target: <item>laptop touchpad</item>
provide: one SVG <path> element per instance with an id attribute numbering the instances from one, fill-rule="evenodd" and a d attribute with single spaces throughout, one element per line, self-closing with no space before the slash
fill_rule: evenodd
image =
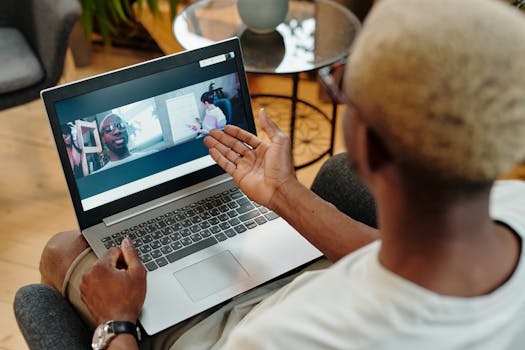
<path id="1" fill-rule="evenodd" d="M 246 271 L 229 251 L 225 251 L 220 253 L 174 273 L 175 278 L 179 281 L 193 301 L 198 301 L 207 297 L 217 292 L 234 285 L 250 277 Z"/>

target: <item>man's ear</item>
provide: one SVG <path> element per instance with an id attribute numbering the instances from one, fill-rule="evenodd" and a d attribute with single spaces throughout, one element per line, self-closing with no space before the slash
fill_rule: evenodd
<path id="1" fill-rule="evenodd" d="M 390 164 L 393 159 L 392 155 L 386 147 L 384 143 L 377 133 L 372 129 L 367 125 L 364 135 L 364 149 L 366 162 L 370 172 L 375 172 Z"/>

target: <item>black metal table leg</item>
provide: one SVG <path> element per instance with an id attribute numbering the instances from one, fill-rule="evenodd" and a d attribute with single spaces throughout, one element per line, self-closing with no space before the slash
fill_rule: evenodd
<path id="1" fill-rule="evenodd" d="M 331 128 L 331 132 L 330 143 L 329 154 L 331 157 L 334 153 L 335 132 L 337 116 L 337 108 L 338 104 L 336 102 L 332 102 L 332 111 Z"/>
<path id="2" fill-rule="evenodd" d="M 291 144 L 292 152 L 293 152 L 295 137 L 294 139 L 296 116 L 297 110 L 298 94 L 299 74 L 295 72 L 292 76 L 293 80 L 292 94 L 291 99 L 292 103 L 291 110 L 290 133 Z"/>

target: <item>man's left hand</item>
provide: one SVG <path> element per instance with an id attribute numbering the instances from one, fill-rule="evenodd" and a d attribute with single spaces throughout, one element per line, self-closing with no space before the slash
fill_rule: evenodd
<path id="1" fill-rule="evenodd" d="M 223 131 L 215 129 L 210 132 L 209 136 L 205 138 L 204 143 L 210 150 L 210 155 L 226 172 L 232 176 L 238 186 L 249 198 L 270 209 L 275 210 L 274 199 L 276 193 L 287 185 L 298 182 L 294 171 L 290 140 L 268 116 L 262 108 L 259 112 L 259 121 L 261 126 L 270 139 L 270 142 L 265 142 L 254 135 L 236 126 L 226 125 Z"/>
<path id="2" fill-rule="evenodd" d="M 130 239 L 125 237 L 120 248 L 111 248 L 106 253 L 83 277 L 80 287 L 81 297 L 95 320 L 99 324 L 111 320 L 136 322 L 144 301 L 146 293 L 146 271 Z"/>

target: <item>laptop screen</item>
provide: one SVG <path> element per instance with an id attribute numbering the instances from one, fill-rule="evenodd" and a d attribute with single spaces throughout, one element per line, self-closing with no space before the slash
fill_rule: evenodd
<path id="1" fill-rule="evenodd" d="M 239 63 L 234 50 L 208 56 L 196 55 L 195 60 L 171 67 L 163 66 L 162 70 L 130 79 L 117 79 L 126 72 L 116 72 L 115 83 L 55 101 L 53 105 L 58 125 L 62 134 L 62 142 L 56 142 L 62 156 L 66 155 L 79 199 L 83 211 L 88 211 L 159 185 L 199 171 L 215 164 L 203 142 L 205 135 L 213 128 L 223 129 L 227 124 L 233 124 L 248 130 L 253 128 L 253 116 L 246 106 L 247 90 L 240 87 L 245 84 L 244 71 L 239 72 Z"/>

